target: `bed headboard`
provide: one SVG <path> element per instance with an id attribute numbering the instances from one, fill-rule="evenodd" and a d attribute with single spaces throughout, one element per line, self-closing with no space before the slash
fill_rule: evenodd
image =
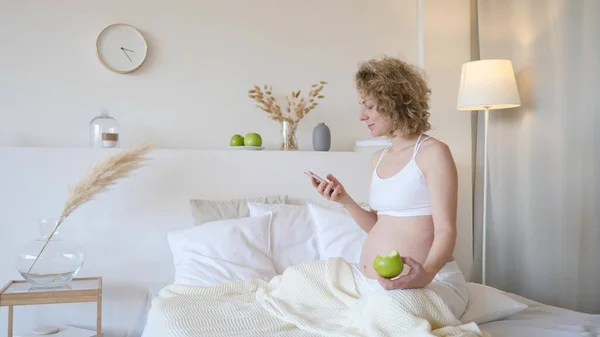
<path id="1" fill-rule="evenodd" d="M 166 232 L 191 226 L 193 222 L 189 200 L 198 198 L 224 199 L 266 195 L 286 194 L 290 197 L 325 203 L 313 189 L 303 172 L 308 168 L 319 174 L 333 173 L 342 181 L 350 193 L 359 201 L 366 201 L 370 171 L 370 152 L 254 151 L 211 150 L 157 150 L 151 153 L 152 160 L 129 179 L 125 180 L 76 211 L 64 224 L 62 233 L 86 246 L 87 260 L 79 276 L 100 275 L 104 277 L 105 329 L 107 333 L 122 334 L 128 327 L 127 320 L 136 319 L 126 315 L 137 313 L 134 307 L 140 305 L 148 287 L 160 287 L 172 280 L 173 273 L 170 254 L 166 240 Z M 2 208 L 0 231 L 0 283 L 21 278 L 13 266 L 13 255 L 19 245 L 37 237 L 36 218 L 56 217 L 61 210 L 70 185 L 74 184 L 91 166 L 115 150 L 76 148 L 26 148 L 0 147 L 0 204 Z M 470 196 L 470 184 L 460 184 L 459 236 L 456 257 L 464 272 L 468 273 L 471 263 L 470 201 L 461 196 Z M 51 309 L 44 309 L 44 318 L 79 322 L 81 326 L 94 325 L 95 309 L 93 305 L 79 304 L 75 314 L 79 317 L 52 314 Z M 15 315 L 16 323 L 26 327 L 35 316 Z M 116 318 L 128 308 L 124 317 Z"/>

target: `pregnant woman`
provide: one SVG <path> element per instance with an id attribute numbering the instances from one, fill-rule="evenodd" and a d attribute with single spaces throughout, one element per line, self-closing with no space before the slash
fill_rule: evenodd
<path id="1" fill-rule="evenodd" d="M 386 136 L 392 141 L 390 146 L 375 153 L 372 158 L 372 170 L 369 194 L 370 211 L 362 208 L 345 190 L 342 184 L 331 173 L 327 176 L 329 184 L 312 179 L 312 184 L 325 199 L 341 203 L 356 222 L 368 235 L 363 247 L 359 264 L 353 272 L 365 281 L 358 290 L 363 295 L 379 291 L 428 287 L 441 297 L 458 319 L 465 311 L 468 300 L 466 282 L 452 255 L 456 240 L 457 188 L 457 172 L 450 150 L 446 144 L 425 134 L 430 129 L 429 118 L 429 102 L 430 88 L 418 70 L 401 60 L 387 57 L 362 63 L 355 76 L 360 108 L 359 116 L 374 137 Z M 372 267 L 376 255 L 386 255 L 394 249 L 402 256 L 406 267 L 399 277 L 391 279 L 380 277 Z"/>

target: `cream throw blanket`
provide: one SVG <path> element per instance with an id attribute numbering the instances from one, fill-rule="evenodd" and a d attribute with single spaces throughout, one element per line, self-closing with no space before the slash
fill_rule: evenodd
<path id="1" fill-rule="evenodd" d="M 256 279 L 245 280 L 211 287 L 201 287 L 170 285 L 164 288 L 152 302 L 144 337 L 241 336 L 277 336 L 288 337 L 321 336 L 461 336 L 468 337 L 483 336 L 475 323 L 463 325 L 453 315 L 450 310 L 435 293 L 427 289 L 419 289 L 392 291 L 360 298 L 357 292 L 350 266 L 342 259 L 334 259 L 308 262 L 291 267 L 268 282 Z"/>

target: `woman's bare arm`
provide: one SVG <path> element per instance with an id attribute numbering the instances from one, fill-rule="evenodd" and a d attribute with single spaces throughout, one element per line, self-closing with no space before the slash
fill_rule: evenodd
<path id="1" fill-rule="evenodd" d="M 374 226 L 378 219 L 377 212 L 370 210 L 366 210 L 362 207 L 355 201 L 350 198 L 350 202 L 348 204 L 344 204 L 345 208 L 354 219 L 358 226 L 366 232 L 368 233 Z M 371 174 L 375 170 L 378 160 L 382 153 L 383 149 L 380 149 L 373 154 L 372 158 L 371 169 Z"/>
<path id="2" fill-rule="evenodd" d="M 353 200 L 348 204 L 344 204 L 344 207 L 353 218 L 359 227 L 368 233 L 374 226 L 378 218 L 376 212 L 371 210 L 366 210 Z"/>
<path id="3" fill-rule="evenodd" d="M 456 227 L 458 184 L 457 169 L 450 150 L 446 144 L 435 141 L 423 151 L 421 159 L 423 172 L 426 177 L 428 185 L 428 191 L 431 203 L 434 228 L 434 238 L 433 243 L 427 258 L 423 266 L 426 271 L 436 274 L 452 257 L 456 242 L 457 231 Z"/>

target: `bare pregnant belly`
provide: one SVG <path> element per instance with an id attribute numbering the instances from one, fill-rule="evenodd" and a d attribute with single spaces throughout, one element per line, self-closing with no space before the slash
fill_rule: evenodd
<path id="1" fill-rule="evenodd" d="M 407 217 L 399 217 L 381 216 L 375 225 L 370 231 L 365 241 L 361 255 L 360 268 L 363 274 L 369 278 L 376 278 L 376 274 L 372 266 L 374 258 L 378 255 L 385 255 L 395 249 L 402 256 L 409 256 L 423 264 L 426 259 L 433 242 L 434 234 L 434 228 L 431 216 Z M 410 268 L 406 265 L 402 274 L 406 274 Z"/>

